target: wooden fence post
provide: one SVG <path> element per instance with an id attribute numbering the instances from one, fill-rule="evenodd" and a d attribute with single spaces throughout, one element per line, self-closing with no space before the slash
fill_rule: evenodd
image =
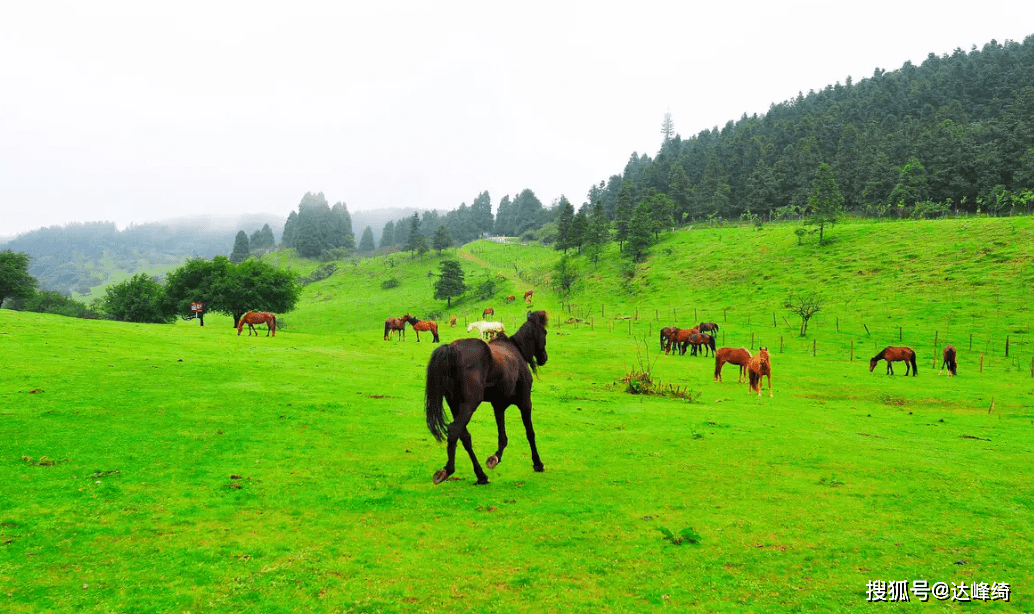
<path id="1" fill-rule="evenodd" d="M 751 334 L 751 342 L 750 349 L 753 350 L 754 348 L 754 340 L 755 336 L 753 332 Z"/>
<path id="2" fill-rule="evenodd" d="M 938 349 L 935 344 L 933 351 L 933 357 L 932 368 L 935 369 L 937 368 Z"/>
<path id="3" fill-rule="evenodd" d="M 1009 357 L 1009 335 L 1006 336 L 1005 349 L 1005 357 Z"/>
<path id="4" fill-rule="evenodd" d="M 899 326 L 899 341 L 902 341 L 903 336 L 902 335 L 902 327 Z"/>
<path id="5" fill-rule="evenodd" d="M 784 349 L 784 340 L 782 334 L 780 337 L 780 353 L 783 353 Z"/>
<path id="6" fill-rule="evenodd" d="M 816 355 L 817 349 L 817 340 L 813 339 L 813 356 L 814 358 L 817 354 Z"/>
<path id="7" fill-rule="evenodd" d="M 936 347 L 938 343 L 938 331 L 935 330 L 935 335 L 934 346 Z"/>

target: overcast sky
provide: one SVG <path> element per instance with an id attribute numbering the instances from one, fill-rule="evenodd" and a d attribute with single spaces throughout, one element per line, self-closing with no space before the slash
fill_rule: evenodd
<path id="1" fill-rule="evenodd" d="M 450 210 L 488 190 L 495 207 L 502 196 L 530 188 L 546 206 L 563 193 L 578 207 L 592 185 L 622 171 L 632 152 L 657 154 L 664 114 L 670 112 L 677 132 L 685 138 L 831 83 L 865 79 L 878 67 L 886 70 L 994 40 L 1020 42 L 1034 31 L 1034 3 L 1016 0 L 969 2 L 650 2 L 463 2 L 61 2 L 0 0 L 0 238 L 50 225 L 105 220 L 125 225 L 198 214 L 271 213 L 286 216 L 308 191 L 323 192 L 330 204 L 343 200 L 352 211 L 401 206 Z"/>

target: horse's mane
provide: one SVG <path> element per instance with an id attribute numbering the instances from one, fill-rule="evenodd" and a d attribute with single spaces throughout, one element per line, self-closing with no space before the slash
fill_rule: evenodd
<path id="1" fill-rule="evenodd" d="M 512 337 L 500 332 L 490 343 L 508 342 L 514 345 L 522 356 L 534 371 L 536 370 L 534 341 L 536 333 L 540 331 L 544 335 L 548 317 L 545 311 L 536 311 L 528 314 L 527 320 Z"/>
<path id="2" fill-rule="evenodd" d="M 888 348 L 889 350 L 889 346 L 882 350 L 875 356 L 874 356 L 872 360 L 876 360 L 885 359 L 885 355 Z"/>

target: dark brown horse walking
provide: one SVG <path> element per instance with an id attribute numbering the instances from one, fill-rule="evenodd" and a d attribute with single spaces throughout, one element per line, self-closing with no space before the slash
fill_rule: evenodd
<path id="1" fill-rule="evenodd" d="M 430 331 L 433 336 L 433 342 L 436 343 L 440 342 L 437 323 L 432 321 L 422 321 L 407 313 L 403 318 L 411 324 L 416 334 L 418 343 L 419 341 L 419 332 L 424 331 Z"/>
<path id="2" fill-rule="evenodd" d="M 404 317 L 396 318 L 390 317 L 385 320 L 384 331 L 384 340 L 387 341 L 391 332 L 397 332 L 400 340 L 404 339 L 405 335 L 405 327 L 406 321 Z"/>
<path id="3" fill-rule="evenodd" d="M 249 327 L 249 337 L 253 332 L 258 336 L 254 328 L 254 324 L 267 324 L 267 338 L 271 334 L 275 337 L 276 325 L 276 317 L 273 313 L 267 312 L 257 312 L 247 311 L 240 319 L 238 325 L 238 336 L 240 336 L 246 323 Z"/>
<path id="4" fill-rule="evenodd" d="M 714 381 L 718 382 L 722 382 L 721 372 L 722 368 L 725 363 L 731 363 L 739 366 L 739 374 L 738 383 L 742 383 L 747 376 L 749 362 L 752 357 L 750 351 L 745 348 L 734 348 L 724 347 L 717 350 L 715 354 L 715 364 Z"/>
<path id="5" fill-rule="evenodd" d="M 482 317 L 483 321 L 487 316 L 494 315 L 494 309 L 490 307 L 487 307 L 483 312 Z"/>
<path id="6" fill-rule="evenodd" d="M 912 376 L 916 376 L 917 371 L 916 354 L 911 348 L 903 347 L 888 346 L 870 360 L 870 372 L 872 372 L 879 360 L 885 360 L 887 364 L 887 374 L 892 375 L 894 374 L 892 363 L 898 361 L 904 361 L 906 364 L 906 376 L 908 376 L 910 367 Z"/>
<path id="7" fill-rule="evenodd" d="M 947 368 L 947 373 L 949 377 L 956 376 L 957 374 L 956 350 L 954 346 L 949 344 L 944 347 L 943 354 L 943 358 L 941 370 L 938 374 L 939 376 L 946 366 Z"/>
<path id="8" fill-rule="evenodd" d="M 768 386 L 771 398 L 773 396 L 771 378 L 771 370 L 770 357 L 767 348 L 760 348 L 759 353 L 751 358 L 748 364 L 748 371 L 749 385 L 748 394 L 756 390 L 760 397 L 763 386 L 763 376 L 768 376 Z"/>
<path id="9" fill-rule="evenodd" d="M 434 474 L 433 481 L 438 485 L 454 473 L 457 442 L 461 441 L 471 460 L 478 484 L 488 484 L 488 478 L 477 459 L 467 426 L 478 406 L 484 401 L 492 403 L 498 430 L 498 449 L 486 462 L 487 468 L 492 469 L 500 462 L 508 441 L 504 423 L 504 411 L 511 405 L 516 405 L 520 411 L 531 451 L 533 470 L 540 472 L 545 470 L 538 453 L 532 421 L 531 393 L 533 381 L 532 371 L 547 362 L 546 341 L 548 317 L 544 310 L 529 313 L 527 320 L 512 337 L 501 335 L 489 343 L 476 339 L 461 339 L 433 350 L 427 369 L 425 409 L 428 428 L 437 441 L 447 440 L 447 464 Z M 445 423 L 443 399 L 448 403 L 454 420 L 450 423 Z"/>

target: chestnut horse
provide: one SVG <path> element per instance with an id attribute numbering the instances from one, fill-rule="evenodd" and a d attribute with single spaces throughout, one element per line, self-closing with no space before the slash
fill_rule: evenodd
<path id="1" fill-rule="evenodd" d="M 941 370 L 938 374 L 939 376 L 946 366 L 948 378 L 957 375 L 956 350 L 953 345 L 945 345 L 943 352 L 943 360 Z"/>
<path id="2" fill-rule="evenodd" d="M 506 297 L 506 301 L 507 303 L 511 303 L 515 301 L 516 297 L 514 295 L 510 295 Z"/>
<path id="3" fill-rule="evenodd" d="M 532 371 L 547 363 L 546 341 L 548 317 L 544 310 L 528 313 L 528 319 L 512 337 L 501 336 L 489 343 L 476 339 L 460 339 L 437 348 L 432 352 L 426 372 L 425 409 L 427 426 L 437 441 L 447 440 L 447 464 L 433 475 L 433 482 L 438 485 L 454 473 L 457 442 L 461 441 L 471 460 L 478 484 L 488 484 L 488 477 L 480 465 L 473 449 L 471 435 L 467 427 L 477 407 L 484 401 L 492 403 L 498 431 L 498 449 L 486 461 L 487 468 L 492 469 L 501 461 L 508 439 L 505 431 L 504 412 L 511 405 L 516 405 L 520 411 L 530 448 L 533 468 L 537 473 L 545 470 L 537 450 L 532 418 Z M 454 420 L 447 425 L 445 421 L 443 398 L 448 404 Z"/>
<path id="4" fill-rule="evenodd" d="M 525 292 L 524 296 L 524 300 L 525 302 L 530 304 L 532 301 L 533 296 L 534 292 L 533 290 L 530 290 Z"/>
<path id="5" fill-rule="evenodd" d="M 906 376 L 908 376 L 910 367 L 912 376 L 916 376 L 917 372 L 916 354 L 911 348 L 903 347 L 888 346 L 870 360 L 870 372 L 872 372 L 879 360 L 885 360 L 887 364 L 887 374 L 894 375 L 892 363 L 896 361 L 904 361 L 906 364 Z"/>
<path id="6" fill-rule="evenodd" d="M 253 325 L 263 323 L 267 324 L 267 338 L 271 334 L 275 337 L 276 325 L 276 317 L 273 313 L 267 312 L 257 312 L 247 311 L 240 319 L 238 325 L 238 336 L 240 336 L 246 323 L 249 327 L 249 337 L 254 329 Z M 258 336 L 256 330 L 254 335 Z"/>
<path id="7" fill-rule="evenodd" d="M 675 327 L 665 327 L 660 330 L 660 349 L 663 351 L 673 340 L 674 334 L 678 329 Z"/>
<path id="8" fill-rule="evenodd" d="M 483 321 L 487 316 L 494 315 L 494 309 L 490 307 L 487 307 L 483 312 L 482 317 Z"/>
<path id="9" fill-rule="evenodd" d="M 416 334 L 418 343 L 419 341 L 419 332 L 424 331 L 430 331 L 433 336 L 433 342 L 436 343 L 440 342 L 437 323 L 432 321 L 422 321 L 407 313 L 403 318 L 403 319 L 411 324 Z"/>
<path id="10" fill-rule="evenodd" d="M 748 371 L 749 385 L 748 394 L 756 390 L 760 397 L 763 386 L 763 377 L 767 375 L 768 379 L 768 385 L 771 398 L 773 395 L 772 390 L 770 357 L 767 348 L 760 348 L 758 355 L 752 357 L 748 363 Z"/>
<path id="11" fill-rule="evenodd" d="M 405 327 L 406 321 L 404 317 L 396 318 L 390 317 L 385 320 L 384 333 L 384 340 L 387 341 L 391 332 L 397 332 L 400 340 L 404 339 L 405 333 Z"/>
<path id="12" fill-rule="evenodd" d="M 457 315 L 456 317 L 455 315 L 451 317 L 450 322 L 450 327 L 455 327 L 457 320 Z"/>
<path id="13" fill-rule="evenodd" d="M 715 354 L 715 364 L 714 381 L 718 382 L 722 382 L 721 372 L 722 368 L 725 363 L 731 363 L 739 366 L 739 376 L 738 383 L 742 383 L 747 373 L 747 368 L 752 355 L 746 348 L 737 348 L 724 347 L 717 350 Z"/>
<path id="14" fill-rule="evenodd" d="M 690 334 L 691 335 L 700 333 L 697 327 L 687 329 L 671 328 L 668 334 L 668 342 L 665 348 L 665 354 L 669 353 L 674 345 L 684 355 L 686 347 L 688 346 Z"/>

